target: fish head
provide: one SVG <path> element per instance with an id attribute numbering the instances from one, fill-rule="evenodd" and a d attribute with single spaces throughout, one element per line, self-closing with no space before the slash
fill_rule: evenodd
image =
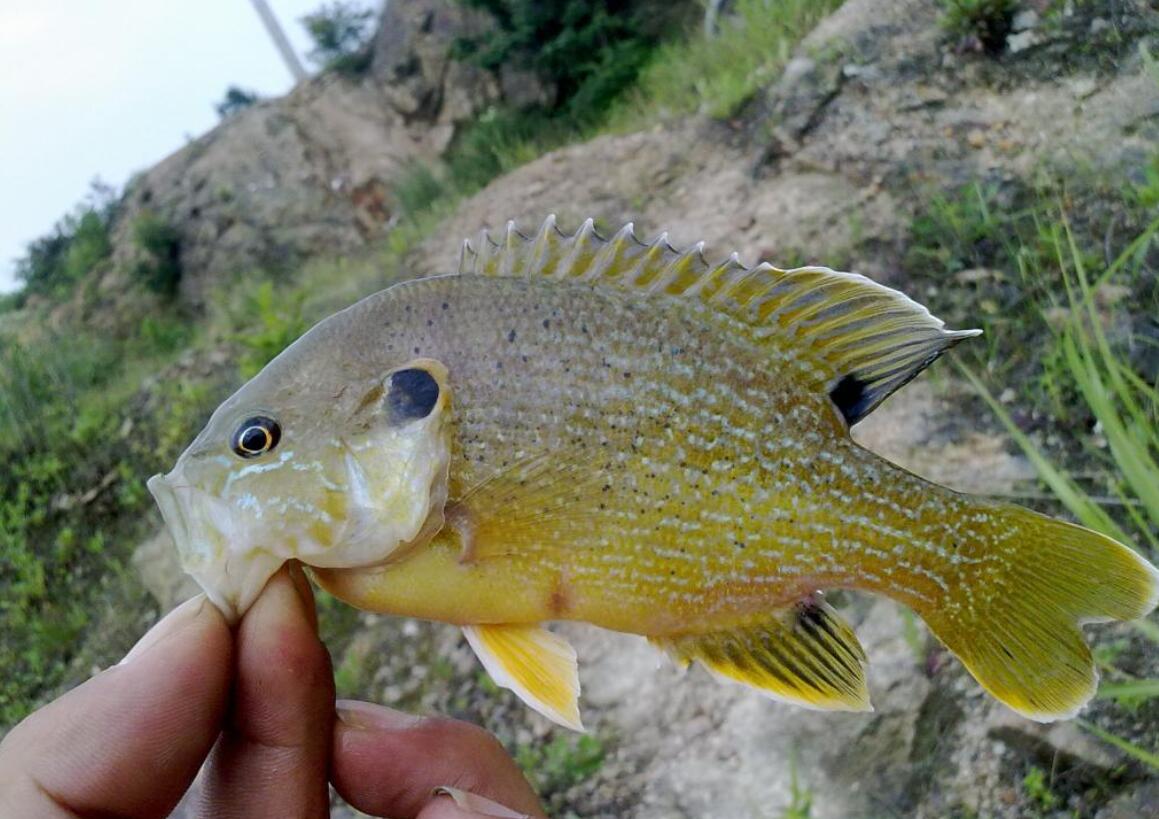
<path id="1" fill-rule="evenodd" d="M 175 540 L 182 564 L 230 621 L 238 620 L 283 563 L 291 558 L 316 567 L 353 568 L 377 566 L 402 550 L 425 543 L 442 527 L 450 458 L 450 395 L 446 368 L 436 360 L 416 359 L 384 372 L 359 372 L 359 362 L 341 365 L 296 351 L 308 336 L 292 346 L 219 407 L 170 472 L 152 477 L 147 483 Z"/>

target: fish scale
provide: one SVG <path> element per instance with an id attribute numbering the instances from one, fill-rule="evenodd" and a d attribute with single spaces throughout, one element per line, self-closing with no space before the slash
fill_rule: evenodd
<path id="1" fill-rule="evenodd" d="M 674 250 L 664 236 L 641 243 L 629 226 L 605 240 L 588 224 L 568 236 L 549 219 L 533 237 L 509 228 L 497 242 L 485 235 L 464 246 L 460 274 L 400 283 L 318 324 L 222 405 L 170 474 L 150 481 L 187 567 L 230 616 L 238 617 L 280 562 L 294 557 L 314 566 L 316 580 L 339 597 L 366 610 L 458 623 L 492 677 L 558 723 L 580 727 L 575 651 L 541 624 L 566 618 L 645 636 L 677 659 L 784 700 L 816 708 L 867 710 L 866 656 L 853 631 L 819 593 L 841 587 L 883 594 L 913 608 L 988 691 L 1024 715 L 1044 720 L 1073 715 L 1093 694 L 1097 673 L 1078 625 L 1092 620 L 1143 617 L 1159 599 L 1156 570 L 1131 550 L 1102 535 L 1010 505 L 953 493 L 896 467 L 853 443 L 848 430 L 951 346 L 977 332 L 950 331 L 913 300 L 862 277 L 820 268 L 746 267 L 735 257 L 709 265 L 698 246 Z M 230 441 L 255 424 L 263 431 L 271 452 L 230 451 Z"/>

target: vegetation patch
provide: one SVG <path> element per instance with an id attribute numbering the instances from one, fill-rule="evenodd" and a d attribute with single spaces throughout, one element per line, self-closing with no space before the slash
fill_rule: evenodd
<path id="1" fill-rule="evenodd" d="M 570 789 L 596 774 L 604 762 L 606 751 L 603 741 L 593 734 L 567 734 L 558 734 L 546 744 L 527 744 L 518 746 L 515 751 L 515 758 L 549 809 Z"/>
<path id="2" fill-rule="evenodd" d="M 718 34 L 710 37 L 701 31 L 664 43 L 641 70 L 638 82 L 615 105 L 608 118 L 609 125 L 616 130 L 634 129 L 657 119 L 699 113 L 722 119 L 732 116 L 761 89 L 774 81 L 801 39 L 825 16 L 841 4 L 838 0 L 737 0 L 734 14 L 723 19 Z"/>

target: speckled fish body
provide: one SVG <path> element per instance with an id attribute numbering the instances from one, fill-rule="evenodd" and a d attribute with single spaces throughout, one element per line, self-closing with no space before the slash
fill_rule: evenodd
<path id="1" fill-rule="evenodd" d="M 279 562 L 292 556 L 312 565 L 325 588 L 363 608 L 460 624 L 494 679 L 558 722 L 579 726 L 574 651 L 540 623 L 568 619 L 644 635 L 676 657 L 784 700 L 819 708 L 867 709 L 863 653 L 854 633 L 818 592 L 850 587 L 885 594 L 914 608 L 989 691 L 1024 715 L 1043 720 L 1071 715 L 1093 694 L 1096 675 L 1078 623 L 1141 616 L 1156 605 L 1156 571 L 1131 550 L 1101 535 L 1012 506 L 964 496 L 920 479 L 856 446 L 847 430 L 952 344 L 975 333 L 946 331 L 923 307 L 864 278 L 822 269 L 745 268 L 734 258 L 712 267 L 698 253 L 636 240 L 629 227 L 607 242 L 590 229 L 565 237 L 548 221 L 534 238 L 510 231 L 498 246 L 485 237 L 467 247 L 461 274 L 404 282 L 320 323 L 224 405 L 170 475 L 150 482 L 196 576 L 239 614 Z"/>
<path id="2" fill-rule="evenodd" d="M 962 559 L 942 545 L 945 523 L 980 530 L 986 521 L 959 520 L 964 510 L 954 494 L 922 481 L 854 445 L 828 395 L 801 390 L 788 351 L 770 366 L 770 352 L 689 309 L 657 314 L 649 298 L 623 298 L 587 283 L 453 276 L 404 283 L 367 306 L 366 322 L 381 325 L 384 362 L 422 356 L 445 362 L 454 384 L 452 500 L 498 475 L 517 475 L 532 485 L 500 510 L 451 503 L 453 521 L 432 544 L 426 557 L 413 559 L 384 593 L 380 608 L 466 624 L 580 619 L 611 628 L 657 635 L 705 627 L 795 601 L 817 587 L 870 587 L 905 599 L 934 598 L 952 582 Z M 497 526 L 495 536 L 477 526 Z"/>

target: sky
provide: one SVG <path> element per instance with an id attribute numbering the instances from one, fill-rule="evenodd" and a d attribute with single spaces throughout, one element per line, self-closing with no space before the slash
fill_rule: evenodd
<path id="1" fill-rule="evenodd" d="M 29 241 L 48 233 L 57 220 L 84 198 L 94 177 L 120 188 L 134 172 L 146 169 L 219 122 L 214 107 L 231 84 L 272 97 L 289 92 L 293 82 L 249 0 L 200 0 L 194 3 L 147 0 L 1 0 L 0 5 L 0 292 L 15 289 L 14 262 Z M 305 65 L 310 44 L 298 19 L 322 5 L 324 0 L 267 0 Z"/>

